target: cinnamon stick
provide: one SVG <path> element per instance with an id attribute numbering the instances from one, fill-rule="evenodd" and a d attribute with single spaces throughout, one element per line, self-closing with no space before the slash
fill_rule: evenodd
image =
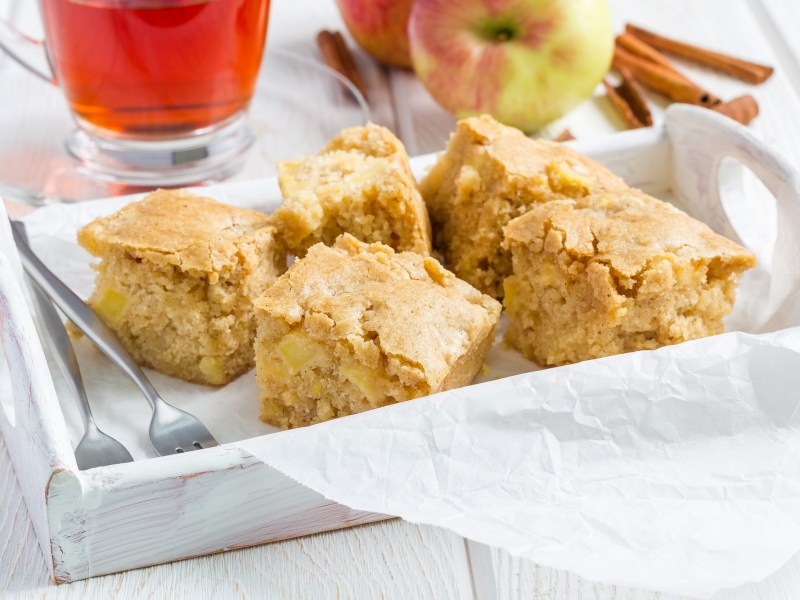
<path id="1" fill-rule="evenodd" d="M 660 65 L 668 69 L 680 74 L 669 59 L 657 50 L 629 33 L 622 33 L 617 36 L 615 41 L 617 46 L 631 53 L 649 61 Z"/>
<path id="2" fill-rule="evenodd" d="M 706 107 L 712 107 L 720 103 L 719 98 L 673 71 L 635 55 L 619 47 L 615 47 L 612 65 L 615 69 L 626 68 L 642 85 L 661 93 L 674 101 L 688 103 Z"/>
<path id="3" fill-rule="evenodd" d="M 353 55 L 346 43 L 343 36 L 338 30 L 333 33 L 335 43 L 343 62 L 348 78 L 362 94 L 366 100 L 367 97 L 366 87 L 364 84 L 355 62 Z"/>
<path id="4" fill-rule="evenodd" d="M 317 37 L 317 41 L 323 60 L 328 67 L 338 72 L 352 83 L 366 99 L 367 97 L 366 88 L 355 63 L 353 56 L 340 32 L 323 30 L 318 33 Z"/>
<path id="5" fill-rule="evenodd" d="M 717 112 L 721 113 L 745 125 L 749 124 L 759 113 L 759 107 L 755 99 L 750 95 L 743 95 L 732 100 L 718 105 L 712 108 Z"/>
<path id="6" fill-rule="evenodd" d="M 608 97 L 623 119 L 630 128 L 639 128 L 652 126 L 653 120 L 648 104 L 643 92 L 628 70 L 620 65 L 618 69 L 622 80 L 618 86 L 612 86 L 607 79 L 603 81 Z"/>
<path id="7" fill-rule="evenodd" d="M 557 135 L 552 140 L 558 142 L 563 142 L 575 140 L 575 136 L 571 133 L 569 129 L 564 129 Z"/>
<path id="8" fill-rule="evenodd" d="M 317 42 L 323 61 L 327 66 L 347 78 L 345 69 L 340 55 L 337 49 L 332 32 L 326 31 L 320 31 L 317 36 Z"/>
<path id="9" fill-rule="evenodd" d="M 774 71 L 772 67 L 748 61 L 669 38 L 628 23 L 626 27 L 626 32 L 652 47 L 658 50 L 718 69 L 731 76 L 752 83 L 762 83 L 771 76 Z"/>

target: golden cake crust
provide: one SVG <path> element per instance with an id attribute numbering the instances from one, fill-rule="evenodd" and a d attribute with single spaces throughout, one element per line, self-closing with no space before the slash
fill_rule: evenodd
<path id="1" fill-rule="evenodd" d="M 238 245 L 246 234 L 270 225 L 270 217 L 263 213 L 227 205 L 208 198 L 196 196 L 187 190 L 156 190 L 140 201 L 128 205 L 111 215 L 96 219 L 79 230 L 78 242 L 93 255 L 100 256 L 110 248 L 123 250 L 134 257 L 143 258 L 162 264 L 174 265 L 184 271 L 216 272 L 234 265 L 237 261 Z"/>
<path id="2" fill-rule="evenodd" d="M 551 192 L 556 193 L 572 188 L 579 189 L 584 193 L 591 190 L 620 189 L 627 187 L 624 181 L 593 160 L 560 143 L 547 140 L 528 138 L 521 130 L 501 124 L 488 114 L 459 120 L 455 136 L 466 136 L 472 145 L 482 146 L 495 162 L 496 166 L 503 175 L 544 183 L 541 175 L 546 174 Z M 566 164 L 579 176 L 591 176 L 591 181 L 580 181 L 579 177 L 572 181 L 559 179 L 557 170 L 560 162 Z"/>
<path id="3" fill-rule="evenodd" d="M 740 245 L 714 232 L 705 224 L 689 216 L 672 205 L 655 199 L 637 190 L 631 189 L 624 192 L 599 194 L 576 200 L 562 200 L 534 210 L 508 224 L 503 230 L 508 243 L 530 243 L 536 249 L 540 244 L 550 251 L 560 249 L 583 259 L 590 258 L 607 265 L 617 274 L 631 278 L 642 272 L 654 258 L 668 256 L 687 261 L 717 259 L 732 267 L 748 269 L 756 265 L 755 257 Z M 560 232 L 557 236 L 549 236 L 550 231 Z"/>
<path id="4" fill-rule="evenodd" d="M 411 253 L 397 253 L 383 244 L 364 244 L 345 233 L 332 248 L 317 244 L 310 250 L 306 260 L 299 261 L 255 303 L 256 310 L 293 324 L 310 315 L 325 315 L 336 337 L 377 335 L 383 352 L 414 364 L 425 365 L 425 376 L 434 388 L 443 380 L 465 340 L 475 338 L 477 330 L 482 330 L 499 316 L 500 305 L 447 271 L 434 259 Z M 453 349 L 442 343 L 420 343 L 431 330 L 443 336 L 452 335 Z"/>
<path id="5" fill-rule="evenodd" d="M 116 332 L 121 342 L 139 363 L 187 380 L 218 385 L 225 383 L 253 367 L 254 361 L 255 320 L 253 314 L 253 302 L 286 268 L 286 249 L 276 235 L 267 215 L 226 205 L 182 191 L 159 190 L 109 216 L 97 219 L 80 230 L 78 236 L 80 244 L 101 259 L 97 269 L 96 285 L 88 303 L 103 321 Z"/>
<path id="6" fill-rule="evenodd" d="M 405 163 L 410 174 L 410 167 L 408 167 L 408 159 L 404 145 L 391 131 L 384 127 L 370 123 L 365 126 L 348 128 L 343 130 L 328 142 L 323 152 L 343 151 L 348 152 L 352 151 L 376 158 L 393 158 Z"/>

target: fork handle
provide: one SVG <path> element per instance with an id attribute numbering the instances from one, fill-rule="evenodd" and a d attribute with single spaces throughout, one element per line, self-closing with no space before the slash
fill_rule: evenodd
<path id="1" fill-rule="evenodd" d="M 28 275 L 31 285 L 29 287 L 33 296 L 34 310 L 38 315 L 44 329 L 49 334 L 45 337 L 51 347 L 53 357 L 78 401 L 78 406 L 85 432 L 92 427 L 96 427 L 86 393 L 77 359 L 66 329 L 53 304 L 35 282 Z M 16 222 L 13 226 L 27 243 L 27 236 L 24 225 Z"/>
<path id="2" fill-rule="evenodd" d="M 123 370 L 135 383 L 155 411 L 156 403 L 162 401 L 154 387 L 141 369 L 135 362 L 129 352 L 122 346 L 114 332 L 65 284 L 37 257 L 24 238 L 18 224 L 12 221 L 11 227 L 16 245 L 20 255 L 23 268 L 35 283 L 72 322 L 102 353 Z"/>

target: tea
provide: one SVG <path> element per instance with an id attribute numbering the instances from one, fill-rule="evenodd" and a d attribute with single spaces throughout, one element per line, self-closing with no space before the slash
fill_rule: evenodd
<path id="1" fill-rule="evenodd" d="M 48 52 L 56 77 L 76 115 L 95 127 L 130 136 L 179 136 L 220 123 L 244 109 L 252 96 L 261 60 L 269 13 L 269 0 L 40 0 L 48 36 Z"/>

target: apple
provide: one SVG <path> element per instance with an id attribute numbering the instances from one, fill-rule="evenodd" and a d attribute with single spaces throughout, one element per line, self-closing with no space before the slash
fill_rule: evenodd
<path id="1" fill-rule="evenodd" d="M 459 118 L 488 112 L 499 120 L 529 133 L 561 116 L 589 97 L 610 66 L 614 43 L 608 0 L 414 0 L 408 28 L 413 66 L 420 79 L 436 101 Z"/>
<path id="2" fill-rule="evenodd" d="M 347 27 L 351 34 L 363 49 L 384 64 L 403 67 L 411 67 L 407 30 L 407 26 L 413 0 L 336 0 Z"/>

